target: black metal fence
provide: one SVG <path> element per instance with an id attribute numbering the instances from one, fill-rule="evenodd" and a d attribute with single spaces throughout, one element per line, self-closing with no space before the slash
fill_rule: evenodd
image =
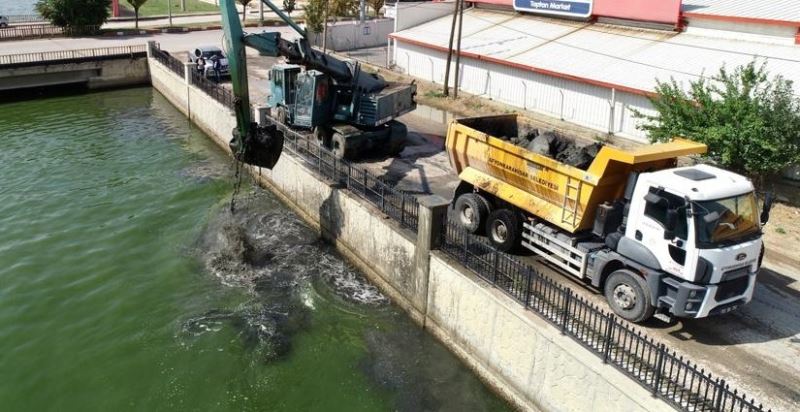
<path id="1" fill-rule="evenodd" d="M 339 159 L 330 151 L 321 146 L 306 135 L 268 118 L 267 122 L 275 126 L 285 136 L 284 146 L 287 151 L 302 161 L 305 165 L 325 178 L 340 184 L 345 188 L 379 208 L 382 212 L 395 220 L 402 226 L 417 232 L 419 205 L 415 196 L 395 188 L 380 177 L 373 174 L 363 168 L 345 160 Z M 234 101 L 234 97 L 230 90 L 221 85 L 207 79 L 199 72 L 192 72 L 191 77 L 192 83 L 215 100 L 232 109 Z M 178 75 L 183 76 L 183 63 L 155 45 L 151 52 L 156 59 Z"/>
<path id="2" fill-rule="evenodd" d="M 487 241 L 465 231 L 455 222 L 448 220 L 445 224 L 442 250 L 447 254 L 539 315 L 608 363 L 614 366 L 659 397 L 678 409 L 691 412 L 700 411 L 740 412 L 745 411 L 764 411 L 764 407 L 737 390 L 733 390 L 723 379 L 716 378 L 688 360 L 648 337 L 640 331 L 577 295 L 569 288 L 558 284 L 531 267 L 489 245 Z"/>
<path id="3" fill-rule="evenodd" d="M 0 55 L 0 65 L 9 65 L 46 62 L 51 61 L 75 61 L 89 59 L 112 57 L 134 57 L 139 56 L 146 52 L 145 45 L 136 45 L 134 46 L 121 46 L 101 48 L 65 50 L 16 54 L 10 55 Z"/>
<path id="4" fill-rule="evenodd" d="M 336 157 L 333 153 L 299 133 L 269 119 L 277 127 L 284 132 L 285 140 L 284 146 L 290 152 L 305 163 L 310 168 L 324 177 L 341 185 L 363 199 L 371 203 L 402 226 L 417 232 L 418 222 L 419 205 L 415 195 L 396 189 L 382 178 L 373 174 L 361 167 Z"/>
<path id="5" fill-rule="evenodd" d="M 0 30 L 0 40 L 22 39 L 33 38 L 43 38 L 48 37 L 61 36 L 65 34 L 63 28 L 50 25 L 39 24 L 35 25 L 11 26 Z"/>
<path id="6" fill-rule="evenodd" d="M 215 100 L 221 103 L 232 110 L 234 106 L 234 97 L 232 92 L 228 89 L 208 79 L 203 72 L 194 69 L 191 73 L 191 83 L 196 86 Z"/>
<path id="7" fill-rule="evenodd" d="M 182 78 L 185 76 L 184 69 L 184 64 L 179 60 L 166 51 L 161 50 L 159 46 L 150 42 L 149 44 L 151 56 L 174 73 L 178 75 Z"/>

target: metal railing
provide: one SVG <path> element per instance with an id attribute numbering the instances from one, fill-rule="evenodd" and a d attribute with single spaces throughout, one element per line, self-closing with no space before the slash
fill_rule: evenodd
<path id="1" fill-rule="evenodd" d="M 267 123 L 274 126 L 284 137 L 284 148 L 295 157 L 303 161 L 306 166 L 323 177 L 337 183 L 378 208 L 385 214 L 397 221 L 401 226 L 417 232 L 419 205 L 415 196 L 395 188 L 383 179 L 348 161 L 339 159 L 330 151 L 321 146 L 306 135 L 277 122 L 273 119 L 267 117 Z M 235 98 L 230 90 L 221 85 L 206 79 L 200 72 L 195 71 L 191 72 L 191 82 L 205 93 L 232 110 Z M 180 76 L 184 76 L 182 62 L 154 45 L 151 53 L 154 58 Z"/>
<path id="2" fill-rule="evenodd" d="M 0 30 L 0 39 L 16 39 L 39 38 L 58 36 L 64 35 L 65 31 L 60 27 L 49 25 L 44 25 L 39 24 L 35 25 L 11 26 Z"/>
<path id="3" fill-rule="evenodd" d="M 684 411 L 748 412 L 765 411 L 752 397 L 749 401 L 744 393 L 734 390 L 722 379 L 714 377 L 696 364 L 668 349 L 616 317 L 577 295 L 568 287 L 560 285 L 533 268 L 494 248 L 485 240 L 468 233 L 455 222 L 447 220 L 443 226 L 444 235 L 441 250 L 525 306 L 539 315 L 603 360 L 614 366 L 675 408 Z"/>
<path id="4" fill-rule="evenodd" d="M 157 45 L 153 45 L 153 43 L 148 43 L 152 46 L 150 50 L 152 57 L 154 58 L 163 65 L 182 78 L 185 76 L 184 69 L 184 64 L 179 60 L 167 52 L 160 49 Z"/>
<path id="5" fill-rule="evenodd" d="M 83 60 L 95 58 L 112 57 L 135 57 L 146 52 L 146 45 L 136 45 L 134 46 L 121 46 L 101 48 L 86 49 L 64 50 L 16 54 L 10 55 L 0 55 L 0 66 L 5 65 L 54 61 L 60 61 Z"/>
<path id="6" fill-rule="evenodd" d="M 47 20 L 38 14 L 26 14 L 22 15 L 9 15 L 5 16 L 8 18 L 10 24 L 29 23 L 35 23 L 46 22 Z"/>
<path id="7" fill-rule="evenodd" d="M 234 95 L 230 90 L 216 83 L 209 80 L 204 74 L 197 70 L 193 70 L 191 73 L 191 83 L 199 88 L 215 100 L 221 103 L 230 109 L 234 109 Z"/>

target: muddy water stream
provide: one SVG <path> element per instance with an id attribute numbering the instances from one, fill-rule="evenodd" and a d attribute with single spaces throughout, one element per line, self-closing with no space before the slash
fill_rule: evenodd
<path id="1" fill-rule="evenodd" d="M 0 377 L 0 404 L 3 410 L 212 410 L 329 411 L 506 410 L 506 405 L 492 394 L 456 358 L 419 328 L 271 195 L 246 182 L 233 215 L 228 208 L 233 183 L 231 162 L 157 93 L 145 88 L 0 104 Z"/>

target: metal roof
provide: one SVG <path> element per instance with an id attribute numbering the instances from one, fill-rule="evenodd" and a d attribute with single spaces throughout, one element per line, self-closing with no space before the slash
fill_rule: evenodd
<path id="1" fill-rule="evenodd" d="M 464 56 L 602 86 L 643 93 L 654 91 L 656 80 L 667 81 L 671 78 L 686 83 L 703 75 L 716 74 L 723 65 L 734 67 L 748 63 L 756 59 L 766 60 L 768 70 L 800 84 L 800 47 L 701 37 L 694 35 L 552 19 L 481 9 L 469 9 L 464 14 L 462 50 Z M 393 34 L 397 40 L 441 50 L 447 50 L 451 16 L 445 17 Z"/>
<path id="2" fill-rule="evenodd" d="M 800 22 L 800 1 L 796 0 L 705 0 L 683 0 L 682 11 L 687 14 L 697 14 L 736 17 L 747 19 L 755 19 Z"/>

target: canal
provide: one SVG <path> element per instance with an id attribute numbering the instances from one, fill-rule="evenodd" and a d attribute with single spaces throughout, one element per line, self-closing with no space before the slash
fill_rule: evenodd
<path id="1" fill-rule="evenodd" d="M 3 410 L 212 410 L 331 411 L 504 410 L 508 408 L 447 350 L 413 323 L 275 198 L 245 179 L 232 214 L 229 207 L 234 183 L 232 162 L 163 98 L 149 87 L 0 104 L 0 377 L 0 404 Z"/>

